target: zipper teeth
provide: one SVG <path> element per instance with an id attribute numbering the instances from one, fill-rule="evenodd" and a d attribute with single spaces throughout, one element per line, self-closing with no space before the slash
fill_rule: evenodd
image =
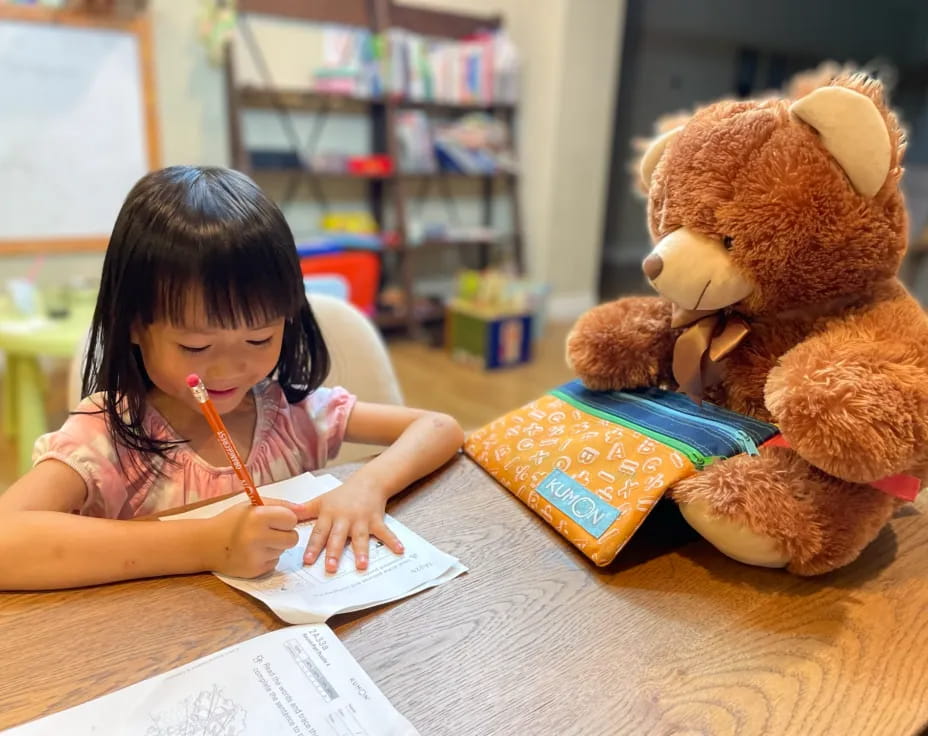
<path id="1" fill-rule="evenodd" d="M 627 419 L 610 412 L 608 408 L 598 408 L 593 402 L 580 397 L 574 397 L 570 394 L 567 395 L 570 396 L 584 408 L 590 409 L 595 408 L 601 412 L 600 416 L 609 420 L 638 430 L 644 433 L 646 431 L 677 442 L 682 443 L 691 448 L 703 458 L 708 458 L 712 457 L 710 448 L 701 446 L 698 442 L 694 442 L 676 438 L 665 434 L 657 429 L 651 429 L 642 425 L 635 423 L 633 419 Z"/>
<path id="2" fill-rule="evenodd" d="M 728 420 L 732 425 L 736 425 L 739 431 L 751 438 L 753 443 L 777 432 L 775 426 L 748 416 L 729 411 L 717 406 L 707 403 L 706 414 L 717 415 L 719 419 L 710 421 L 719 421 Z M 700 416 L 692 411 L 689 400 L 670 392 L 666 392 L 668 399 L 667 404 L 676 411 L 693 416 Z M 752 429 L 758 434 L 757 438 L 751 433 Z"/>
<path id="3" fill-rule="evenodd" d="M 734 442 L 735 448 L 750 454 L 757 454 L 758 450 L 752 438 L 744 431 L 726 426 L 720 422 L 693 414 L 628 393 L 617 394 L 613 392 L 614 398 L 645 406 L 657 413 L 676 417 L 681 422 L 701 426 L 711 433 L 720 434 L 729 442 Z"/>
<path id="4" fill-rule="evenodd" d="M 714 431 L 715 426 L 711 424 L 709 428 L 695 418 L 681 414 L 656 402 L 641 398 L 628 393 L 612 392 L 612 401 L 622 404 L 642 405 L 644 411 L 673 419 L 691 430 L 702 431 L 710 435 L 715 439 L 723 442 L 728 446 L 734 441 L 730 435 L 724 434 L 719 438 L 720 432 Z M 688 442 L 696 447 L 705 455 L 709 448 L 700 447 L 696 442 Z"/>
<path id="5" fill-rule="evenodd" d="M 705 420 L 711 422 L 716 426 L 723 431 L 731 432 L 737 439 L 741 447 L 747 454 L 754 455 L 759 455 L 758 442 L 766 439 L 762 436 L 756 437 L 749 431 L 742 426 L 731 426 L 726 424 L 721 419 L 715 420 L 705 416 Z M 774 428 L 760 424 L 756 424 L 757 429 L 763 429 L 766 435 L 771 436 L 777 432 Z M 700 417 L 685 409 L 673 407 L 676 410 L 683 414 L 699 419 Z"/>
<path id="6" fill-rule="evenodd" d="M 717 458 L 705 454 L 693 446 L 676 438 L 668 436 L 646 427 L 642 427 L 626 419 L 612 415 L 577 398 L 559 389 L 554 389 L 549 393 L 570 405 L 600 418 L 630 429 L 668 446 L 684 454 L 697 469 L 702 470 Z"/>

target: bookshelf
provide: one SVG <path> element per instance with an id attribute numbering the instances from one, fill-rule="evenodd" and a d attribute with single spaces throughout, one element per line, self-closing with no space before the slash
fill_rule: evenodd
<path id="1" fill-rule="evenodd" d="M 514 141 L 516 104 L 453 104 L 429 101 L 412 101 L 389 96 L 362 98 L 327 92 L 239 84 L 235 76 L 235 47 L 230 42 L 225 49 L 224 68 L 228 106 L 230 155 L 233 167 L 248 173 L 260 183 L 262 176 L 284 175 L 291 178 L 287 196 L 291 196 L 305 182 L 323 204 L 322 181 L 356 179 L 366 188 L 366 200 L 374 218 L 383 230 L 388 207 L 394 226 L 381 258 L 392 257 L 394 275 L 406 305 L 405 313 L 386 312 L 375 314 L 375 321 L 384 332 L 401 332 L 411 336 L 421 336 L 426 326 L 441 322 L 445 313 L 441 298 L 417 299 L 412 263 L 419 253 L 436 248 L 477 248 L 480 266 L 488 264 L 492 248 L 503 247 L 519 273 L 523 270 L 522 236 L 518 200 L 518 174 L 510 173 L 471 174 L 440 171 L 424 173 L 402 172 L 371 175 L 315 170 L 306 165 L 296 135 L 291 136 L 292 145 L 285 158 L 259 157 L 243 138 L 242 116 L 249 110 L 276 110 L 285 126 L 290 112 L 326 114 L 336 112 L 364 115 L 370 119 L 370 151 L 388 155 L 394 163 L 398 162 L 396 129 L 398 112 L 409 109 L 423 110 L 428 116 L 454 115 L 482 111 L 506 124 Z M 299 3 L 283 0 L 239 0 L 238 13 L 362 27 L 379 34 L 393 27 L 438 38 L 461 39 L 479 31 L 500 29 L 501 19 L 497 16 L 472 16 L 397 5 L 391 0 L 317 0 Z M 419 181 L 421 197 L 432 183 L 443 188 L 446 196 L 450 181 L 472 180 L 479 184 L 483 227 L 493 226 L 493 204 L 498 192 L 507 198 L 513 225 L 510 237 L 427 240 L 413 243 L 408 239 L 406 216 L 410 206 L 412 185 Z"/>
<path id="2" fill-rule="evenodd" d="M 249 108 L 273 108 L 284 105 L 287 109 L 312 111 L 327 105 L 330 110 L 351 109 L 364 112 L 372 106 L 383 105 L 388 101 L 385 97 L 365 98 L 333 93 L 302 90 L 288 90 L 284 89 L 268 90 L 246 85 L 238 88 L 239 102 Z M 493 104 L 489 105 L 469 104 L 460 104 L 432 101 L 394 100 L 398 107 L 412 109 L 421 109 L 429 112 L 446 113 L 464 113 L 476 110 L 511 114 L 515 110 L 515 106 L 510 104 Z"/>

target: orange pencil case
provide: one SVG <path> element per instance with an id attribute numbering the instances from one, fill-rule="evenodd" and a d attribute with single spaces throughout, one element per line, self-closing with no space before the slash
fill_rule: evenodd
<path id="1" fill-rule="evenodd" d="M 709 404 L 698 405 L 681 394 L 654 389 L 617 392 L 592 392 L 576 380 L 557 388 L 528 404 L 501 417 L 468 436 L 464 451 L 505 487 L 597 565 L 610 564 L 668 488 L 714 461 L 746 452 L 756 455 L 759 446 L 778 433 L 777 427 Z"/>

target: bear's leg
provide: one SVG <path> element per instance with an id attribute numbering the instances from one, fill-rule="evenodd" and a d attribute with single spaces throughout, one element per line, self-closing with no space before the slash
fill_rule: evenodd
<path id="1" fill-rule="evenodd" d="M 896 505 L 894 498 L 867 485 L 852 484 L 832 477 L 812 467 L 790 449 L 764 448 L 759 456 L 742 455 L 717 463 L 677 484 L 671 492 L 687 521 L 704 537 L 726 555 L 748 564 L 770 567 L 787 567 L 791 572 L 802 575 L 815 575 L 828 572 L 852 562 L 876 536 L 892 515 Z"/>

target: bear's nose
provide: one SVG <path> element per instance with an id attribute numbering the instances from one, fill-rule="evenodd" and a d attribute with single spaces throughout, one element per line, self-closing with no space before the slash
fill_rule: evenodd
<path id="1" fill-rule="evenodd" d="M 648 279 L 652 281 L 658 277 L 662 271 L 664 265 L 661 256 L 655 253 L 652 253 L 644 260 L 642 266 L 644 273 Z"/>

